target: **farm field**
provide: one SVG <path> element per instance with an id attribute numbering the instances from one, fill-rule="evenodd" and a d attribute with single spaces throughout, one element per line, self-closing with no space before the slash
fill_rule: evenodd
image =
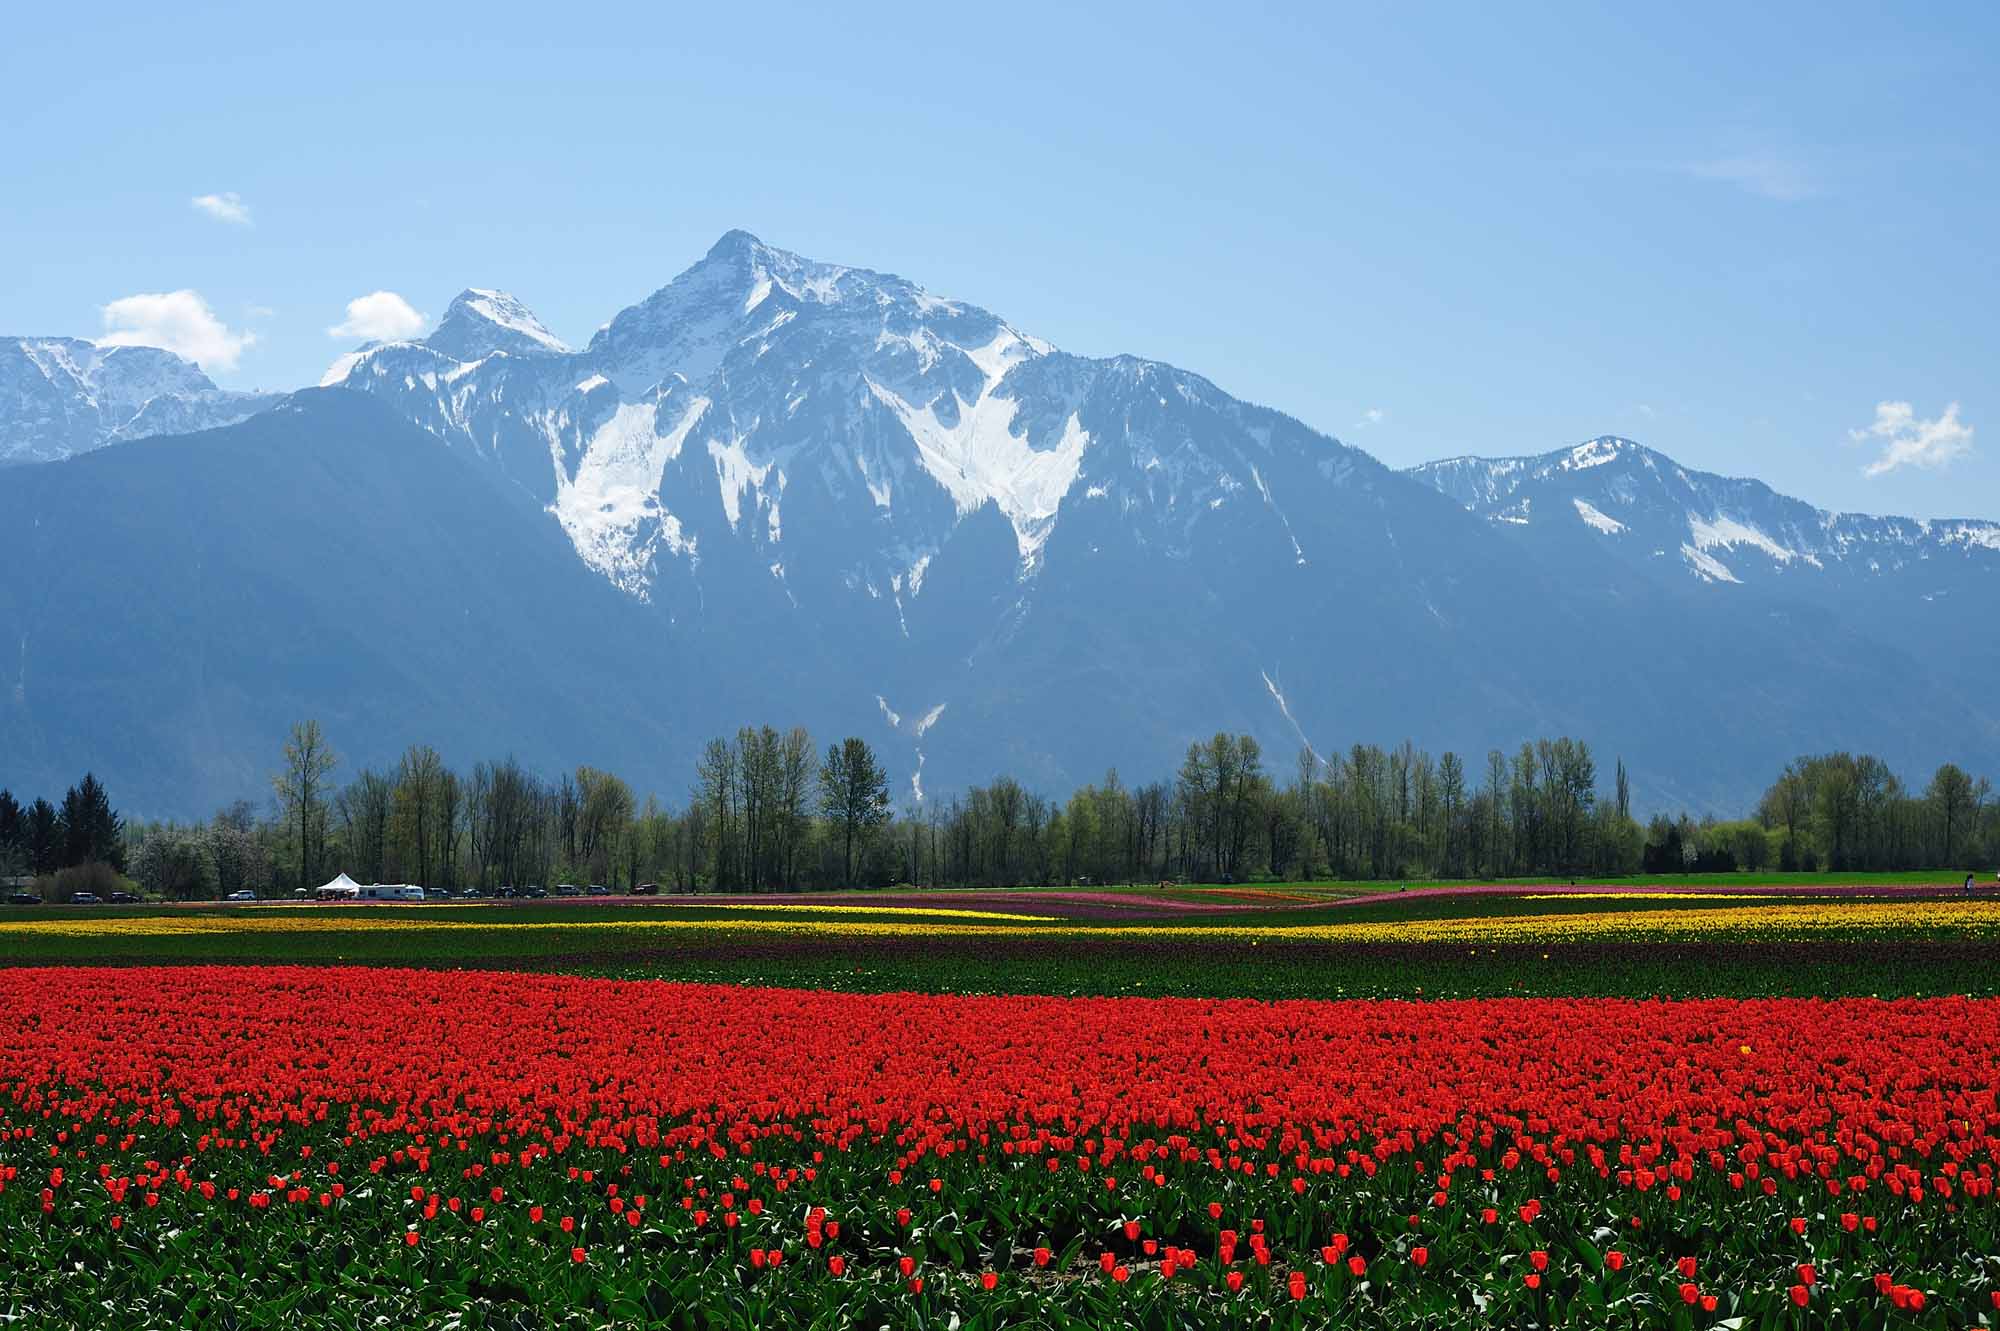
<path id="1" fill-rule="evenodd" d="M 1347 896 L 1306 888 L 867 894 L 826 898 L 575 903 L 15 910 L 0 920 L 0 1316 L 28 1326 L 875 1327 L 1980 1326 L 2000 1319 L 2000 902 L 1922 884 L 1707 884 L 1658 889 L 1530 884 Z"/>
<path id="2" fill-rule="evenodd" d="M 490 968 L 839 990 L 1277 998 L 1641 994 L 1680 996 L 2000 994 L 2000 905 L 1931 884 L 1797 885 L 1779 888 L 1718 885 L 1625 888 L 1532 884 L 1377 893 L 1344 898 L 1292 888 L 878 893 L 587 902 L 15 909 L 0 914 L 0 956 L 17 964 L 311 963 Z"/>

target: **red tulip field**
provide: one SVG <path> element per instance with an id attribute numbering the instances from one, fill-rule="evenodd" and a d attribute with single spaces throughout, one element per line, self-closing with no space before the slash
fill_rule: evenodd
<path id="1" fill-rule="evenodd" d="M 0 1319 L 22 1326 L 929 1327 L 1978 1326 L 2000 1318 L 2000 1001 L 1964 998 L 1487 998 L 1426 1002 L 844 993 L 494 971 L 226 965 L 0 968 Z"/>

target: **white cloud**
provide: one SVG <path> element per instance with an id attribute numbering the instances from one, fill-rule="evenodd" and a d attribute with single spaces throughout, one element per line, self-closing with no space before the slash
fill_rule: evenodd
<path id="1" fill-rule="evenodd" d="M 380 290 L 347 302 L 345 321 L 328 329 L 329 336 L 374 341 L 390 341 L 408 338 L 424 328 L 427 319 L 397 293 Z"/>
<path id="2" fill-rule="evenodd" d="M 1386 417 L 1386 410 L 1378 407 L 1373 407 L 1366 410 L 1352 428 L 1363 428 L 1381 423 Z"/>
<path id="3" fill-rule="evenodd" d="M 164 348 L 201 365 L 206 370 L 234 370 L 243 351 L 256 341 L 254 334 L 231 331 L 214 313 L 197 292 L 187 289 L 165 293 L 141 293 L 117 299 L 101 308 L 105 334 L 97 340 L 99 346 L 146 346 Z"/>
<path id="4" fill-rule="evenodd" d="M 1951 402 L 1941 416 L 1928 420 L 1917 417 L 1910 402 L 1884 401 L 1876 404 L 1874 421 L 1869 427 L 1850 431 L 1850 437 L 1858 442 L 1882 441 L 1882 454 L 1864 468 L 1864 474 L 1874 478 L 1907 465 L 1930 469 L 1940 468 L 1971 454 L 1975 430 L 1959 420 L 1960 403 Z"/>
<path id="5" fill-rule="evenodd" d="M 193 207 L 214 219 L 231 224 L 246 226 L 251 225 L 250 209 L 235 191 L 197 195 L 189 201 Z"/>
<path id="6" fill-rule="evenodd" d="M 1698 178 L 1733 184 L 1754 195 L 1779 201 L 1792 202 L 1813 196 L 1819 192 L 1817 184 L 1806 167 L 1798 161 L 1770 151 L 1758 151 L 1689 164 L 1687 170 Z"/>

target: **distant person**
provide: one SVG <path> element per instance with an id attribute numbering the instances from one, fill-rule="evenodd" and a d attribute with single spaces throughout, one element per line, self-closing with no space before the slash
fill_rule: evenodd
<path id="1" fill-rule="evenodd" d="M 1969 871 L 1964 880 L 1964 895 L 1969 896 L 1972 894 L 1974 882 L 1974 874 Z"/>

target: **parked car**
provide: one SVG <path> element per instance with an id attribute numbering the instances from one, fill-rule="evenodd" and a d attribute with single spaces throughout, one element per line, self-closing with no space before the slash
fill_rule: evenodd
<path id="1" fill-rule="evenodd" d="M 70 900 L 72 904 L 87 905 L 102 904 L 102 900 L 94 893 L 86 891 L 81 891 L 73 894 Z"/>
<path id="2" fill-rule="evenodd" d="M 135 894 L 123 891 L 112 891 L 106 899 L 113 904 L 139 904 L 142 899 Z"/>
<path id="3" fill-rule="evenodd" d="M 519 897 L 521 894 L 519 890 L 511 885 L 506 885 L 497 889 L 496 894 L 497 897 L 510 899 Z"/>
<path id="4" fill-rule="evenodd" d="M 558 884 L 554 893 L 561 897 L 574 897 L 583 895 L 583 890 L 575 884 Z"/>
<path id="5" fill-rule="evenodd" d="M 527 890 L 527 894 L 530 898 L 541 899 L 546 898 L 550 895 L 548 891 L 545 887 L 539 886 L 533 886 Z"/>
<path id="6" fill-rule="evenodd" d="M 649 882 L 635 885 L 631 890 L 633 895 L 656 895 L 661 891 L 658 883 Z"/>
<path id="7" fill-rule="evenodd" d="M 252 902 L 258 900 L 256 893 L 247 889 L 228 894 L 225 901 Z"/>
<path id="8" fill-rule="evenodd" d="M 588 894 L 592 896 L 606 896 L 610 895 L 610 887 L 600 884 L 593 884 L 588 887 Z"/>
<path id="9" fill-rule="evenodd" d="M 45 904 L 40 896 L 30 892 L 19 891 L 8 894 L 6 899 L 9 904 L 20 905 L 38 905 Z"/>

